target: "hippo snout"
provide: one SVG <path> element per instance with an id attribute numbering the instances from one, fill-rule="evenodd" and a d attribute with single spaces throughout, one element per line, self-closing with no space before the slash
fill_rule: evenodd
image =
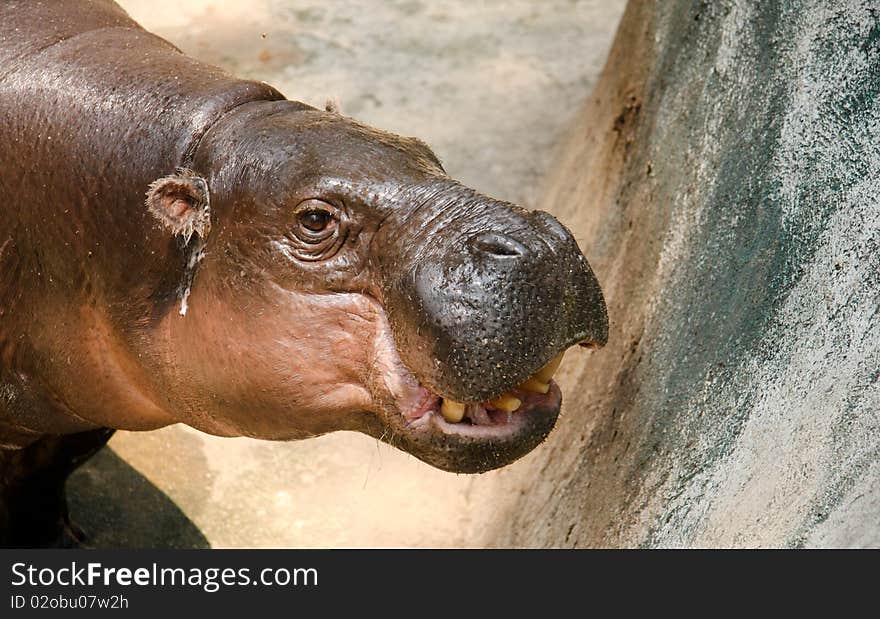
<path id="1" fill-rule="evenodd" d="M 386 303 L 392 331 L 403 361 L 424 386 L 443 397 L 461 402 L 478 402 L 497 397 L 527 380 L 566 348 L 576 344 L 603 346 L 608 338 L 608 321 L 604 299 L 596 278 L 570 232 L 552 216 L 542 211 L 529 212 L 508 204 L 474 196 L 466 205 L 425 225 L 428 242 L 415 244 L 421 249 L 413 250 L 413 239 L 403 240 L 402 258 L 394 273 L 387 278 Z"/>

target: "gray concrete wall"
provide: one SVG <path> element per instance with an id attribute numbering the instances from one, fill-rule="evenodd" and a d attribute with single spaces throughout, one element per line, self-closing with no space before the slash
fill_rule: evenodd
<path id="1" fill-rule="evenodd" d="M 565 418 L 529 472 L 482 488 L 501 506 L 492 517 L 488 543 L 505 546 L 880 546 L 880 52 L 880 8 L 873 0 L 760 2 L 737 0 L 725 2 L 630 2 L 605 71 L 547 188 L 545 206 L 573 225 L 606 291 L 612 327 L 609 348 L 567 369 Z"/>

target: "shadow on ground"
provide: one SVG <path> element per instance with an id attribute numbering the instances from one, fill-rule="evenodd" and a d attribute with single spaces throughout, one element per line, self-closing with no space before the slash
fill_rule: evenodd
<path id="1" fill-rule="evenodd" d="M 131 548 L 210 548 L 208 540 L 169 497 L 109 448 L 105 448 L 73 474 L 68 483 L 68 498 L 71 517 L 88 535 L 87 544 L 94 547 Z"/>

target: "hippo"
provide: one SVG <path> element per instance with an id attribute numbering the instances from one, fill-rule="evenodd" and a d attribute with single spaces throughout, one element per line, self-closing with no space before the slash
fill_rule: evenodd
<path id="1" fill-rule="evenodd" d="M 552 376 L 567 348 L 604 346 L 609 323 L 600 285 L 572 234 L 552 216 L 488 197 L 451 179 L 426 143 L 366 126 L 330 107 L 320 109 L 288 99 L 266 83 L 239 79 L 194 59 L 142 28 L 111 0 L 37 2 L 12 0 L 0 4 L 0 351 L 0 545 L 41 546 L 83 542 L 83 532 L 70 520 L 63 490 L 68 475 L 104 445 L 116 429 L 144 432 L 180 422 L 212 435 L 288 441 L 345 429 L 367 433 L 447 472 L 478 473 L 506 465 L 540 445 L 556 423 L 562 396 Z"/>

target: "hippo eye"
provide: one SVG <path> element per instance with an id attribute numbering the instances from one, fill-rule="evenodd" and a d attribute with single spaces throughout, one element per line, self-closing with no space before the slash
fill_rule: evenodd
<path id="1" fill-rule="evenodd" d="M 322 210 L 311 210 L 300 214 L 299 220 L 301 225 L 309 231 L 316 233 L 323 232 L 333 220 L 332 216 L 329 212 Z"/>
<path id="2" fill-rule="evenodd" d="M 298 206 L 296 210 L 295 236 L 302 242 L 312 245 L 322 243 L 334 235 L 338 223 L 335 208 L 328 203 L 315 199 L 305 201 Z"/>
<path id="3" fill-rule="evenodd" d="M 329 203 L 316 199 L 308 199 L 298 205 L 294 212 L 294 219 L 291 231 L 286 235 L 293 244 L 293 254 L 301 260 L 312 261 L 325 259 L 334 254 L 344 240 L 345 235 L 341 230 L 341 215 L 339 210 Z"/>

